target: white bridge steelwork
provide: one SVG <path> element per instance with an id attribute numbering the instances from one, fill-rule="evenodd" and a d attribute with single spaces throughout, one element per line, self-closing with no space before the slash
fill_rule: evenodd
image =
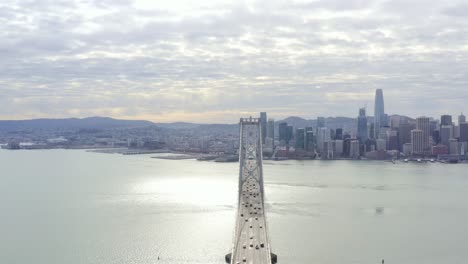
<path id="1" fill-rule="evenodd" d="M 240 165 L 239 180 L 239 191 L 238 208 L 236 224 L 234 236 L 232 253 L 226 255 L 226 262 L 232 264 L 273 264 L 277 262 L 277 256 L 271 252 L 271 250 L 264 207 L 264 187 L 263 182 L 262 159 L 261 118 L 240 118 L 240 140 L 239 161 Z"/>

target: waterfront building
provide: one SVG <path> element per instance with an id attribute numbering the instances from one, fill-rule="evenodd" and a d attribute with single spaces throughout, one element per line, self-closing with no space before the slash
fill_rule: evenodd
<path id="1" fill-rule="evenodd" d="M 262 143 L 265 144 L 265 139 L 267 136 L 267 113 L 265 112 L 260 112 L 261 124 L 261 131 Z"/>
<path id="2" fill-rule="evenodd" d="M 361 144 L 365 143 L 368 139 L 368 131 L 367 122 L 366 109 L 364 108 L 360 108 L 359 111 L 359 115 L 357 119 L 357 137 Z"/>
<path id="3" fill-rule="evenodd" d="M 377 89 L 375 92 L 374 113 L 374 127 L 375 139 L 378 139 L 381 134 L 380 132 L 381 128 L 387 125 L 386 122 L 386 117 L 384 109 L 384 102 L 383 93 L 382 89 Z"/>
<path id="4" fill-rule="evenodd" d="M 398 132 L 395 130 L 390 130 L 388 134 L 388 140 L 387 149 L 390 150 L 395 150 L 399 151 L 400 150 L 399 141 Z"/>
<path id="5" fill-rule="evenodd" d="M 335 154 L 335 157 L 341 157 L 343 154 L 343 148 L 344 144 L 343 140 L 337 139 L 339 140 L 335 140 L 335 146 L 334 150 Z"/>
<path id="6" fill-rule="evenodd" d="M 408 157 L 412 155 L 413 145 L 410 143 L 404 143 L 402 147 L 402 149 L 403 155 Z"/>
<path id="7" fill-rule="evenodd" d="M 262 148 L 264 153 L 271 154 L 273 153 L 274 149 L 274 140 L 272 138 L 268 137 L 265 139 L 265 143 Z"/>
<path id="8" fill-rule="evenodd" d="M 322 159 L 334 159 L 333 147 L 334 149 L 333 142 L 334 144 L 333 140 L 329 140 L 325 141 L 323 145 L 324 145 L 323 150 L 321 156 Z"/>
<path id="9" fill-rule="evenodd" d="M 460 154 L 461 156 L 465 156 L 467 152 L 468 148 L 468 142 L 459 142 L 460 146 L 459 144 L 460 148 Z"/>
<path id="10" fill-rule="evenodd" d="M 447 146 L 440 144 L 439 144 L 432 147 L 432 155 L 436 156 L 441 155 L 445 155 L 449 154 L 449 150 Z"/>
<path id="11" fill-rule="evenodd" d="M 430 119 L 427 117 L 418 117 L 416 120 L 416 128 L 417 130 L 421 130 L 423 133 L 423 150 L 425 154 L 429 154 L 431 153 L 430 142 L 430 135 L 431 137 L 430 128 Z"/>
<path id="12" fill-rule="evenodd" d="M 453 129 L 452 125 L 442 125 L 440 131 L 440 139 L 441 144 L 445 145 L 445 146 L 449 147 L 449 142 L 452 137 L 453 133 L 452 131 Z"/>
<path id="13" fill-rule="evenodd" d="M 297 130 L 296 128 L 295 144 L 295 148 L 299 150 L 304 150 L 305 148 L 305 129 L 303 128 L 298 128 Z"/>
<path id="14" fill-rule="evenodd" d="M 384 139 L 377 139 L 376 142 L 376 150 L 379 151 L 386 151 L 387 149 L 387 141 Z"/>
<path id="15" fill-rule="evenodd" d="M 454 155 L 458 155 L 460 154 L 459 149 L 459 143 L 457 139 L 453 138 L 451 140 L 450 138 L 449 145 L 449 154 Z"/>
<path id="16" fill-rule="evenodd" d="M 411 141 L 413 149 L 412 150 L 412 154 L 415 155 L 423 155 L 424 153 L 424 134 L 422 130 L 416 129 L 411 131 Z"/>
<path id="17" fill-rule="evenodd" d="M 359 141 L 356 139 L 354 139 L 350 141 L 350 158 L 355 159 L 359 159 L 360 155 L 360 150 L 359 145 L 360 147 Z"/>
<path id="18" fill-rule="evenodd" d="M 317 138 L 317 151 L 321 153 L 323 153 L 324 149 L 324 143 L 331 140 L 330 134 L 330 130 L 328 128 L 322 127 L 318 129 Z"/>

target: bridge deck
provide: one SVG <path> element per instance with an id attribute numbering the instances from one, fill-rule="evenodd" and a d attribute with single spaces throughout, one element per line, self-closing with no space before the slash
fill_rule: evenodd
<path id="1" fill-rule="evenodd" d="M 268 233 L 267 224 L 264 211 L 264 195 L 263 186 L 262 163 L 261 128 L 259 119 L 241 119 L 240 128 L 240 152 L 239 199 L 235 235 L 233 243 L 233 250 L 231 255 L 230 264 L 237 264 L 246 263 L 253 264 L 272 264 L 272 258 Z"/>

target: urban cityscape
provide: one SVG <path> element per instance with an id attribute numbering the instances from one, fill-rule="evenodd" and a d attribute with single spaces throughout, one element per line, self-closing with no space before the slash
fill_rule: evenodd
<path id="1" fill-rule="evenodd" d="M 268 117 L 266 112 L 260 112 L 264 159 L 282 160 L 287 159 L 320 159 L 325 160 L 344 159 L 392 160 L 401 159 L 405 161 L 437 161 L 453 163 L 468 161 L 468 124 L 462 112 L 455 123 L 451 115 L 445 114 L 438 118 L 427 117 L 423 116 L 415 118 L 397 115 L 388 115 L 385 110 L 383 89 L 377 89 L 375 93 L 374 116 L 367 116 L 368 109 L 364 107 L 358 109 L 356 118 L 334 118 L 318 117 L 314 120 L 308 120 L 297 117 L 292 117 L 278 121 Z M 225 124 L 201 125 L 189 123 L 156 124 L 145 121 L 135 121 L 117 122 L 111 128 L 97 124 L 110 120 L 103 118 L 90 118 L 96 125 L 88 124 L 86 128 L 67 127 L 58 121 L 54 128 L 33 130 L 25 125 L 17 126 L 7 123 L 0 127 L 0 139 L 5 149 L 77 148 L 107 149 L 107 152 L 120 152 L 126 154 L 132 154 L 158 152 L 171 152 L 191 154 L 202 160 L 219 159 L 235 160 L 238 149 L 238 126 Z"/>
<path id="2" fill-rule="evenodd" d="M 468 120 L 468 0 L 243 0 L 2 0 L 0 6 L 0 264 L 434 264 L 468 264 Z"/>

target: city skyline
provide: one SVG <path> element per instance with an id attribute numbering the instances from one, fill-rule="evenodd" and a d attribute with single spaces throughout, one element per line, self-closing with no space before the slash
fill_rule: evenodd
<path id="1" fill-rule="evenodd" d="M 234 123 L 241 117 L 264 111 L 277 118 L 292 116 L 354 116 L 356 109 L 367 105 L 371 109 L 375 89 L 384 89 L 386 107 L 395 113 L 411 116 L 438 116 L 442 113 L 466 112 L 468 55 L 467 40 L 468 17 L 463 13 L 467 6 L 465 1 L 310 1 L 152 1 L 134 0 L 112 1 L 71 1 L 7 1 L 0 4 L 2 43 L 0 47 L 0 103 L 2 107 L 0 119 L 17 119 L 102 116 L 163 122 L 171 120 L 207 123 Z M 256 96 L 247 96 L 254 90 Z"/>

